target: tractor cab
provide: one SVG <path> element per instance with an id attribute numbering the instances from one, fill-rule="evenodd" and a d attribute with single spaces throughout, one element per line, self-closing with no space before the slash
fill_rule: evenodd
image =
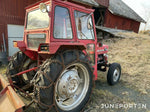
<path id="1" fill-rule="evenodd" d="M 90 9 L 68 2 L 60 0 L 49 0 L 45 2 L 40 2 L 31 6 L 27 7 L 26 12 L 26 17 L 24 35 L 24 43 L 26 50 L 33 51 L 39 53 L 47 52 L 49 54 L 55 54 L 58 50 L 65 49 L 66 47 L 71 49 L 79 47 L 77 48 L 81 50 L 88 48 L 92 49 L 94 53 L 97 41 L 93 14 L 94 10 Z"/>
<path id="2" fill-rule="evenodd" d="M 95 79 L 97 79 L 97 65 L 98 53 L 103 54 L 108 52 L 108 46 L 103 46 L 102 44 L 98 50 L 100 44 L 97 44 L 97 39 L 94 21 L 94 16 L 93 14 L 94 10 L 65 1 L 61 0 L 48 0 L 44 2 L 39 2 L 33 5 L 26 8 L 26 12 L 24 36 L 24 41 L 19 41 L 17 45 L 19 45 L 17 47 L 33 60 L 37 60 L 40 54 L 41 60 L 45 60 L 48 59 L 46 58 L 55 54 L 59 51 L 67 49 L 75 49 L 82 50 L 88 55 L 89 55 L 91 61 L 94 68 Z"/>

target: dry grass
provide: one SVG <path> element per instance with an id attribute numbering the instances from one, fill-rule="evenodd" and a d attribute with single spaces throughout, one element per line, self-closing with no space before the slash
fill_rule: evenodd
<path id="1" fill-rule="evenodd" d="M 131 33 L 124 33 L 124 35 L 132 37 L 133 38 L 121 39 L 114 43 L 110 43 L 109 57 L 109 61 L 112 62 L 117 62 L 121 64 L 122 68 L 123 77 L 122 80 L 126 82 L 131 86 L 134 87 L 140 91 L 145 94 L 147 94 L 147 89 L 150 89 L 150 69 L 149 71 L 150 65 L 150 37 L 146 35 L 137 34 Z M 108 42 L 105 43 L 109 44 Z"/>
<path id="2" fill-rule="evenodd" d="M 118 32 L 118 37 L 120 34 L 121 37 L 130 38 L 148 38 L 149 37 L 148 33 L 137 33 L 139 34 L 132 32 L 120 32 L 119 34 Z"/>
<path id="3" fill-rule="evenodd" d="M 6 65 L 2 65 L 1 67 L 0 65 L 0 75 L 4 75 L 2 76 L 4 77 L 7 82 L 8 80 L 5 74 L 6 72 L 7 65 L 6 67 Z"/>
<path id="4" fill-rule="evenodd" d="M 6 66 L 1 66 L 0 69 L 0 74 L 5 74 L 6 72 Z"/>
<path id="5" fill-rule="evenodd" d="M 121 98 L 119 97 L 106 90 L 104 90 L 94 89 L 89 103 L 86 108 L 84 112 L 114 112 L 119 111 L 126 112 L 126 111 L 125 109 L 121 109 L 121 108 L 119 109 L 113 108 L 111 109 L 105 108 L 104 109 L 102 105 L 105 104 L 126 104 L 131 102 L 127 99 L 123 98 Z"/>
<path id="6" fill-rule="evenodd" d="M 150 35 L 150 30 L 145 30 L 147 31 L 140 31 L 140 34 L 143 34 Z"/>

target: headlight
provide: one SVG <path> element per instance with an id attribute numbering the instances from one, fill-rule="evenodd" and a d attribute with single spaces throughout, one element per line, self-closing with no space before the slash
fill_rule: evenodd
<path id="1" fill-rule="evenodd" d="M 13 47 L 18 47 L 17 41 L 13 41 Z"/>
<path id="2" fill-rule="evenodd" d="M 47 12 L 47 5 L 43 3 L 40 3 L 39 8 L 41 11 L 42 12 L 44 13 Z"/>

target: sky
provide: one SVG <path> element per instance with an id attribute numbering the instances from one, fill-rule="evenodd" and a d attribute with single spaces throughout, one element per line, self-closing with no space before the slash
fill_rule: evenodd
<path id="1" fill-rule="evenodd" d="M 150 30 L 150 0 L 121 0 L 123 1 L 131 8 L 138 14 L 146 21 L 147 21 L 147 24 L 146 25 L 142 23 L 140 26 L 140 30 L 145 30 L 143 29 Z"/>

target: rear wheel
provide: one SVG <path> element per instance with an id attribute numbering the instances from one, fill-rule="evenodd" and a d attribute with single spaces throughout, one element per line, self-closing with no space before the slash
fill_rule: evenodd
<path id="1" fill-rule="evenodd" d="M 11 76 L 23 71 L 31 68 L 32 67 L 38 66 L 37 65 L 36 61 L 31 60 L 30 58 L 26 56 L 23 52 L 20 51 L 18 52 L 12 56 L 10 61 L 8 65 L 6 75 L 8 76 L 9 80 L 9 81 L 13 81 L 13 84 L 24 90 L 28 90 L 32 87 L 29 84 L 30 80 L 32 79 L 35 74 L 35 73 L 36 72 L 32 71 L 28 73 L 26 73 L 20 76 L 11 77 Z"/>
<path id="2" fill-rule="evenodd" d="M 21 75 L 22 79 L 25 84 L 29 84 L 30 82 L 33 78 L 36 73 L 36 71 L 34 70 L 29 72 L 28 72 Z M 33 61 L 29 58 L 27 58 L 24 63 L 23 66 L 22 70 L 25 70 L 30 69 L 36 67 L 37 67 L 37 61 Z"/>
<path id="3" fill-rule="evenodd" d="M 39 75 L 36 80 L 35 87 L 35 99 L 37 99 L 38 103 L 37 105 L 41 111 L 45 112 L 46 111 L 52 111 L 50 107 L 53 106 L 57 111 L 62 112 L 79 112 L 85 105 L 87 103 L 92 91 L 92 83 L 93 75 L 91 67 L 88 62 L 89 62 L 85 55 L 81 52 L 72 50 L 73 51 L 67 51 L 58 55 L 54 56 L 53 58 L 48 60 L 41 66 L 40 71 L 38 71 L 38 75 Z"/>

